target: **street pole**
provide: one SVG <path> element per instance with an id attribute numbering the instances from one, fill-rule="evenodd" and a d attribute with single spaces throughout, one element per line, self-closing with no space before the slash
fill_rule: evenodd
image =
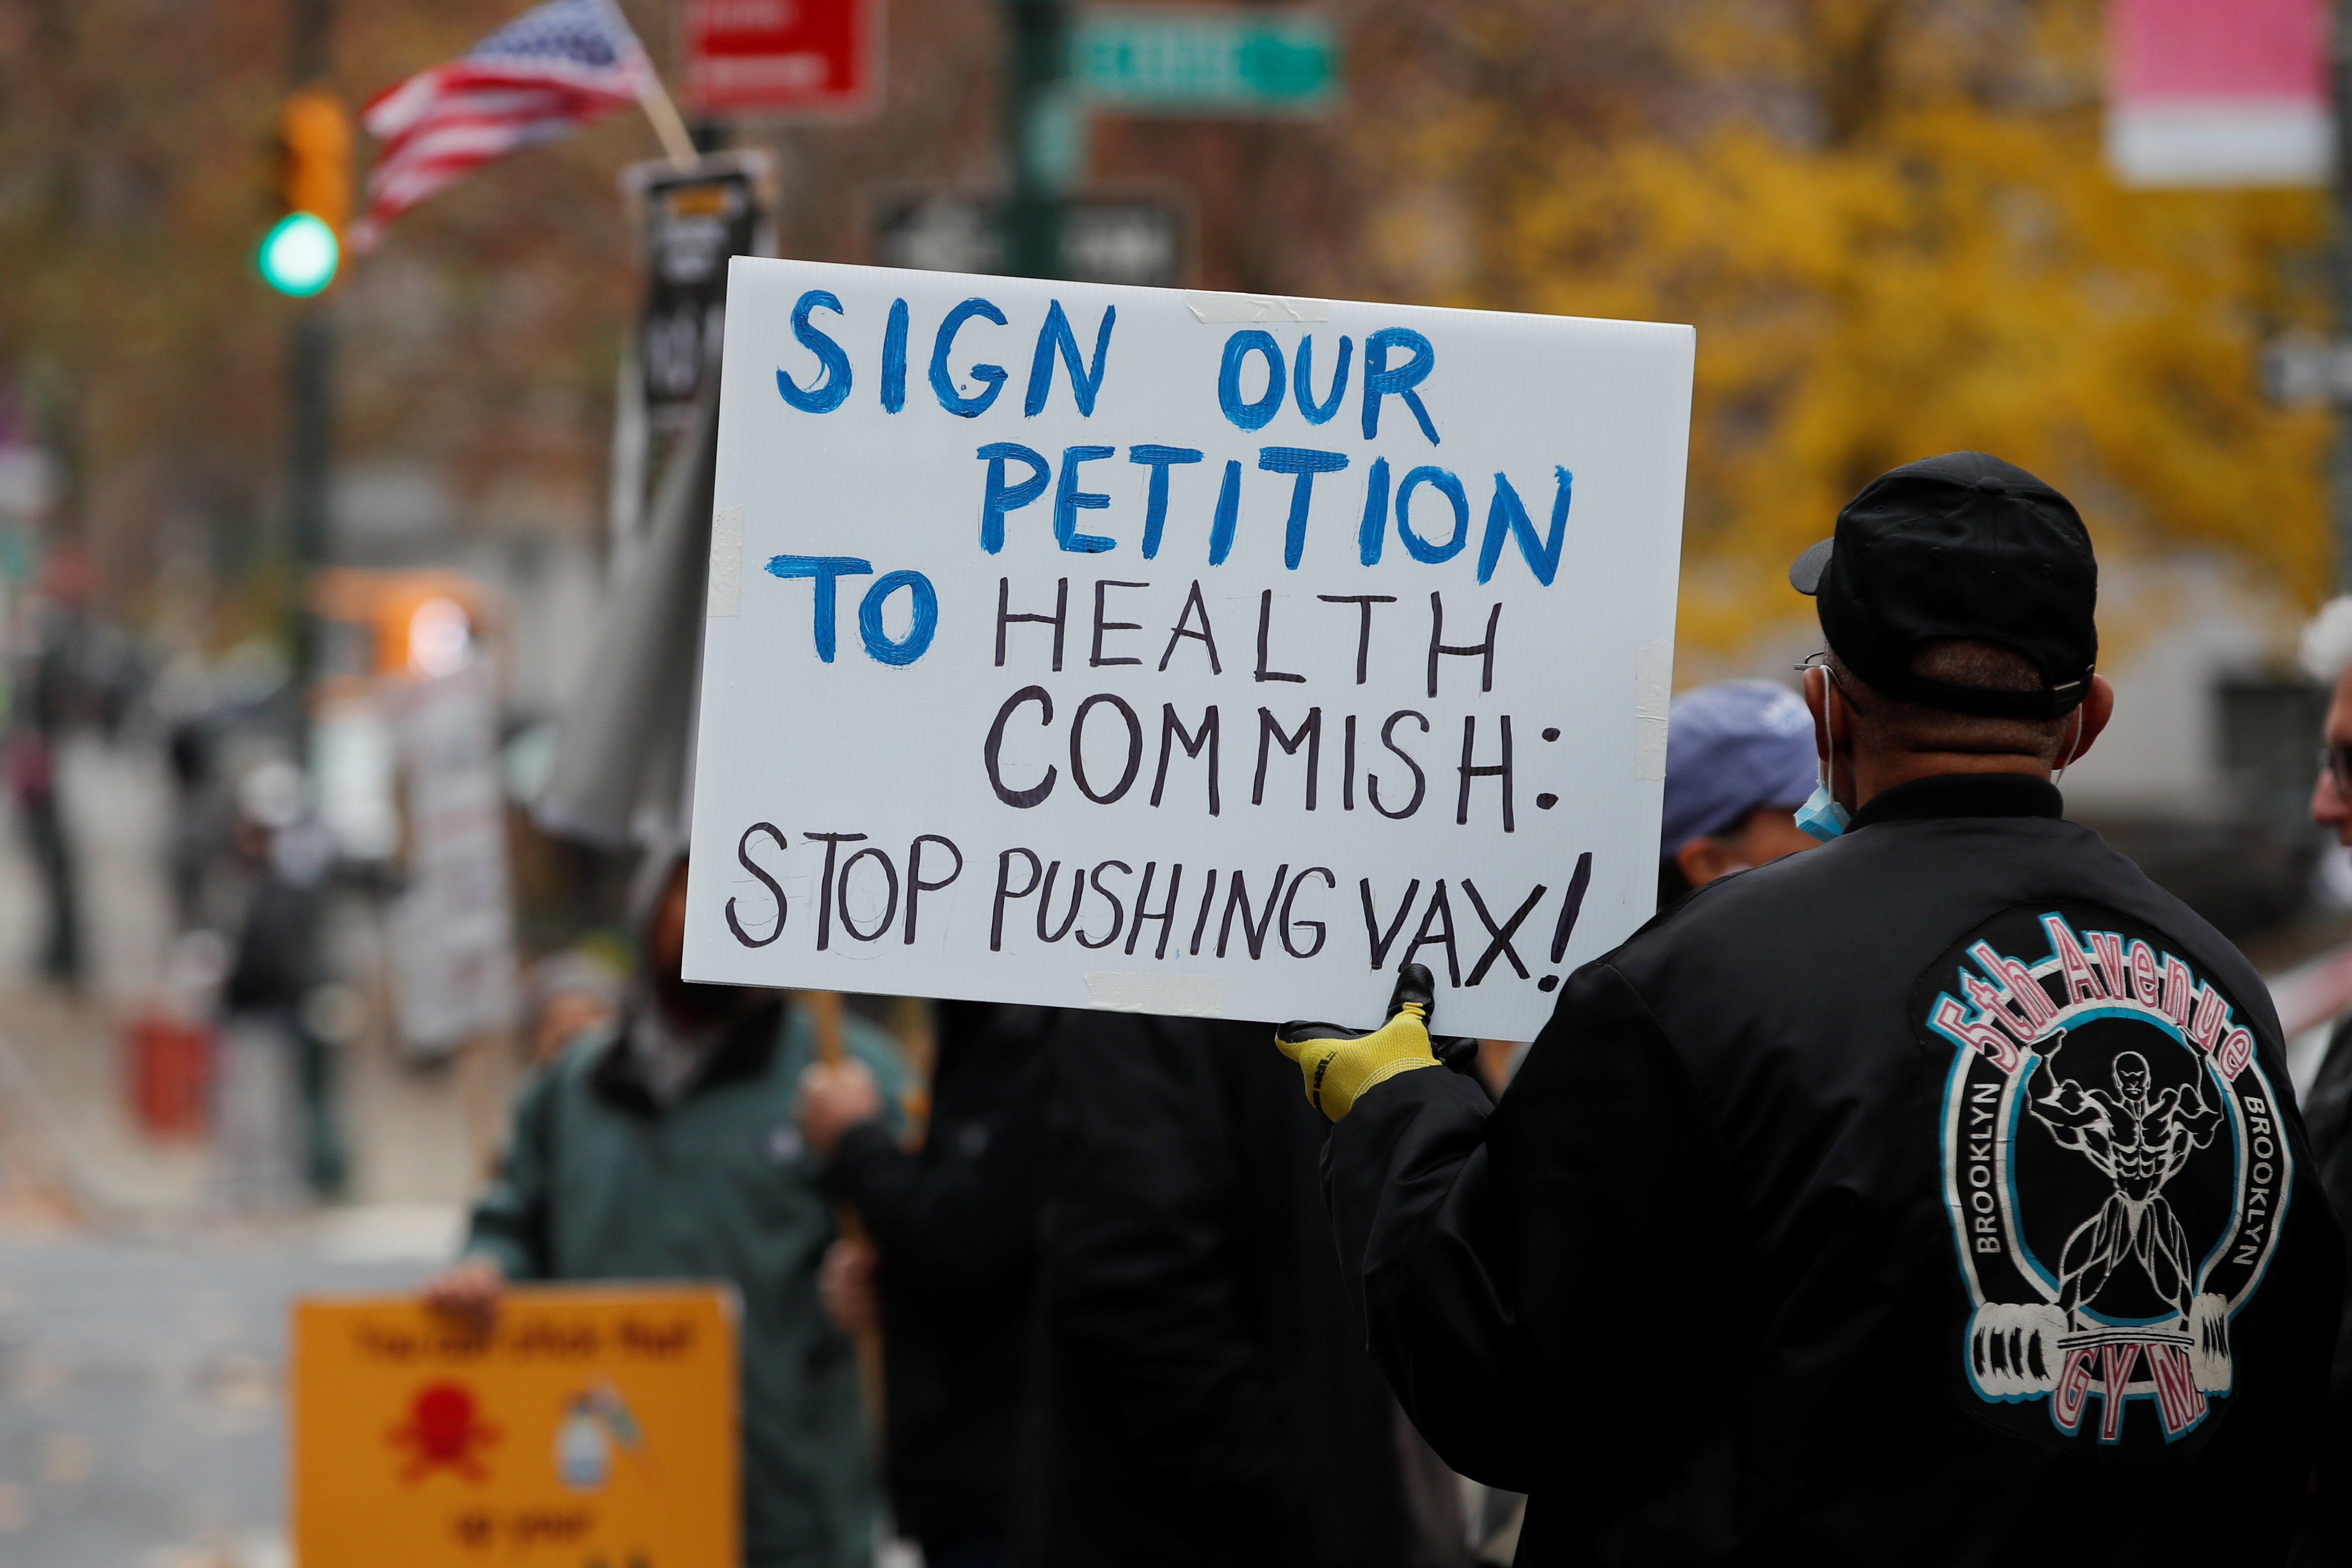
<path id="1" fill-rule="evenodd" d="M 2334 281 L 2337 308 L 2336 342 L 2352 341 L 2352 0 L 2336 0 L 2332 49 L 2335 154 L 2331 185 L 2334 233 Z M 2339 392 L 2335 400 L 2336 426 L 2332 465 L 2332 505 L 2336 587 L 2338 593 L 2352 592 L 2352 401 Z"/>
<path id="2" fill-rule="evenodd" d="M 289 508 L 292 573 L 290 615 L 296 632 L 296 677 L 298 696 L 307 716 L 308 687 L 314 670 L 316 639 L 303 604 L 309 576 L 326 558 L 330 535 L 330 471 L 331 459 L 333 332 L 328 307 L 322 297 L 304 302 L 291 328 L 289 350 Z M 334 0 L 290 0 L 290 85 L 298 89 L 320 80 L 330 70 Z"/>
<path id="3" fill-rule="evenodd" d="M 1066 93 L 1066 0 L 1005 0 L 1008 23 L 1006 152 L 1013 178 L 1006 209 L 1005 268 L 1013 276 L 1050 278 L 1058 273 L 1063 195 L 1072 176 L 1072 137 L 1078 133 Z"/>

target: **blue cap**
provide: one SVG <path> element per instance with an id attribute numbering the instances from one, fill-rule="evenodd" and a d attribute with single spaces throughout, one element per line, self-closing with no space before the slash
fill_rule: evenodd
<path id="1" fill-rule="evenodd" d="M 1759 807 L 1796 808 L 1810 796 L 1819 778 L 1811 717 L 1801 698 L 1789 688 L 1766 681 L 1739 680 L 1716 683 L 1686 691 L 1671 704 L 1660 859 L 1668 860 L 1693 839 L 1727 831 Z"/>

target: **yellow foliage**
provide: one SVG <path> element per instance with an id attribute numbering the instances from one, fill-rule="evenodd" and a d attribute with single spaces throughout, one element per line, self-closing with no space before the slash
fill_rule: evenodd
<path id="1" fill-rule="evenodd" d="M 2331 561 L 2325 507 L 2326 414 L 2278 410 L 2257 384 L 2260 346 L 2286 326 L 2326 323 L 2316 255 L 2326 231 L 2317 192 L 2130 192 L 2115 183 L 2102 162 L 2095 1 L 1813 0 L 1774 8 L 1748 0 L 1698 0 L 1672 11 L 1666 41 L 1697 99 L 1528 153 L 1526 125 L 1506 102 L 1473 102 L 1433 120 L 1412 152 L 1420 172 L 1471 193 L 1483 256 L 1454 302 L 1694 322 L 1699 337 L 1681 635 L 1690 644 L 1730 652 L 1801 611 L 1781 573 L 1864 480 L 1895 464 L 1956 447 L 1989 450 L 2042 475 L 2078 501 L 2103 549 L 2189 547 L 2223 550 L 2308 602 L 2325 591 Z"/>

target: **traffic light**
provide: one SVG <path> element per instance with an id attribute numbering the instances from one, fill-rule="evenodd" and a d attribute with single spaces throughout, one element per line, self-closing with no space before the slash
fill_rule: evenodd
<path id="1" fill-rule="evenodd" d="M 351 137 L 350 122 L 339 98 L 323 88 L 306 88 L 289 96 L 281 112 L 278 133 L 278 194 L 286 214 L 266 235 L 257 257 L 264 280 L 280 292 L 299 298 L 318 294 L 332 281 L 340 262 L 340 236 L 349 217 Z"/>

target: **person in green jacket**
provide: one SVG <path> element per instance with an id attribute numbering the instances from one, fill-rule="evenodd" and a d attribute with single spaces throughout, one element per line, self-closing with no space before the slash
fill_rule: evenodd
<path id="1" fill-rule="evenodd" d="M 461 1259 L 426 1287 L 427 1301 L 488 1325 L 507 1281 L 688 1279 L 732 1281 L 741 1297 L 743 1550 L 747 1568 L 871 1568 L 877 1520 L 853 1343 L 826 1321 L 818 1299 L 817 1267 L 836 1233 L 833 1209 L 820 1188 L 821 1164 L 804 1145 L 796 1120 L 801 1076 L 816 1054 L 808 1011 L 767 991 L 683 982 L 686 862 L 682 848 L 653 852 L 632 901 L 642 953 L 642 979 L 620 1019 L 583 1035 L 534 1077 L 520 1095 L 499 1173 L 474 1207 Z M 844 1047 L 875 1074 L 887 1107 L 904 1104 L 905 1070 L 889 1036 L 852 1015 L 844 1017 Z"/>

